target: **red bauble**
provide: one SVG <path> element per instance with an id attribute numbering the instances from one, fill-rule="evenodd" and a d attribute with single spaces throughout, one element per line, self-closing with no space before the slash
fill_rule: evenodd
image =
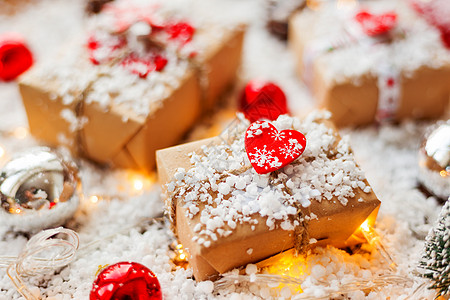
<path id="1" fill-rule="evenodd" d="M 356 21 L 360 24 L 364 33 L 369 36 L 374 36 L 386 33 L 395 27 L 397 23 L 397 15 L 395 12 L 391 12 L 378 15 L 371 14 L 365 10 L 361 10 L 355 17 Z"/>
<path id="2" fill-rule="evenodd" d="M 31 67 L 33 63 L 33 57 L 31 52 L 26 45 L 24 39 L 17 34 L 12 33 L 8 33 L 0 36 L 0 80 L 8 81 L 16 78 L 21 74 Z"/>
<path id="3" fill-rule="evenodd" d="M 192 40 L 193 36 L 195 32 L 195 28 L 190 25 L 189 23 L 183 22 L 179 22 L 177 23 L 171 24 L 166 26 L 166 30 L 169 35 L 170 39 L 173 39 L 178 40 L 183 44 L 187 43 Z"/>
<path id="4" fill-rule="evenodd" d="M 282 89 L 273 83 L 263 81 L 253 80 L 248 82 L 242 93 L 240 101 L 240 111 L 242 111 L 247 119 L 253 122 L 264 119 L 271 120 L 276 120 L 280 115 L 289 113 L 286 97 Z"/>
<path id="5" fill-rule="evenodd" d="M 251 124 L 247 130 L 245 136 L 245 148 L 250 162 L 257 173 L 262 174 L 268 173 L 279 169 L 287 165 L 299 157 L 304 152 L 306 145 L 306 138 L 301 132 L 294 130 L 286 130 L 278 131 L 269 121 L 258 121 Z"/>
<path id="6" fill-rule="evenodd" d="M 159 282 L 157 278 L 151 270 L 141 264 L 133 262 L 119 262 L 104 269 L 98 276 L 93 285 L 90 295 L 90 300 L 162 300 L 162 294 Z"/>

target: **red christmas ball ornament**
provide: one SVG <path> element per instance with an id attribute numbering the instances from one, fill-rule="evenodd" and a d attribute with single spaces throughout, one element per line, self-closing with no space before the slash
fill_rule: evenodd
<path id="1" fill-rule="evenodd" d="M 8 81 L 13 80 L 28 69 L 30 68 L 33 63 L 33 57 L 31 52 L 26 45 L 24 39 L 20 35 L 13 33 L 8 33 L 0 35 L 0 80 Z"/>
<path id="2" fill-rule="evenodd" d="M 133 262 L 120 262 L 107 267 L 101 271 L 94 282 L 90 295 L 90 300 L 162 300 L 162 294 L 159 282 L 157 278 L 151 270 L 141 264 Z"/>
<path id="3" fill-rule="evenodd" d="M 286 130 L 278 131 L 269 121 L 258 121 L 251 124 L 247 130 L 245 136 L 245 147 L 248 158 L 253 167 L 258 174 L 265 174 L 280 169 L 289 164 L 300 156 L 304 152 L 306 145 L 306 138 L 301 132 L 294 130 Z"/>
<path id="4" fill-rule="evenodd" d="M 382 14 L 376 15 L 369 12 L 365 10 L 361 10 L 360 12 L 355 15 L 355 20 L 360 24 L 363 31 L 366 35 L 370 36 L 374 36 L 386 33 L 395 27 L 397 23 L 397 14 L 394 12 L 390 12 Z"/>
<path id="5" fill-rule="evenodd" d="M 276 120 L 280 115 L 289 113 L 286 96 L 279 86 L 274 83 L 256 80 L 248 82 L 243 91 L 240 99 L 239 108 L 244 114 L 246 118 L 252 122 L 263 119 L 272 120 Z"/>

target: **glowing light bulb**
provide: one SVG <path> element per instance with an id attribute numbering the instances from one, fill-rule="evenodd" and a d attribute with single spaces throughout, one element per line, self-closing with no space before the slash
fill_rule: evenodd
<path id="1" fill-rule="evenodd" d="M 28 129 L 24 127 L 18 127 L 14 130 L 13 134 L 16 138 L 21 139 L 23 139 L 27 137 L 28 133 Z"/>
<path id="2" fill-rule="evenodd" d="M 92 203 L 97 203 L 99 199 L 98 196 L 94 196 L 96 195 L 92 196 L 89 198 Z"/>
<path id="3" fill-rule="evenodd" d="M 139 179 L 135 179 L 133 182 L 133 188 L 138 191 L 142 190 L 144 186 L 144 185 L 143 181 Z"/>
<path id="4" fill-rule="evenodd" d="M 5 150 L 1 145 L 0 147 L 0 158 L 4 156 L 5 154 Z"/>
<path id="5" fill-rule="evenodd" d="M 366 232 L 370 232 L 369 220 L 368 219 L 364 221 L 360 226 L 361 230 Z"/>

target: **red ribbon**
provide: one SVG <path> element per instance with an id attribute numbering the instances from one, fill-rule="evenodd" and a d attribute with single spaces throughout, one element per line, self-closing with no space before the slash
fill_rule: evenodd
<path id="1" fill-rule="evenodd" d="M 421 15 L 422 15 L 427 22 L 436 27 L 441 33 L 441 38 L 445 46 L 450 49 L 450 2 L 447 0 L 443 0 L 423 1 L 411 0 L 411 4 L 414 9 Z"/>
<path id="2" fill-rule="evenodd" d="M 13 33 L 7 33 L 0 35 L 0 80 L 8 81 L 13 80 L 28 69 L 30 68 L 33 63 L 33 57 L 31 52 L 26 45 L 25 41 L 20 35 Z"/>

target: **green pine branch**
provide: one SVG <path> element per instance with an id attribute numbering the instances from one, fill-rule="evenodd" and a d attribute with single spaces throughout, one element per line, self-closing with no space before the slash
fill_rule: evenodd
<path id="1" fill-rule="evenodd" d="M 445 203 L 445 204 L 433 229 L 426 238 L 425 249 L 421 260 L 419 266 L 424 270 L 423 277 L 431 279 L 433 283 L 430 287 L 437 290 L 437 297 L 446 295 L 450 295 L 450 200 Z"/>

